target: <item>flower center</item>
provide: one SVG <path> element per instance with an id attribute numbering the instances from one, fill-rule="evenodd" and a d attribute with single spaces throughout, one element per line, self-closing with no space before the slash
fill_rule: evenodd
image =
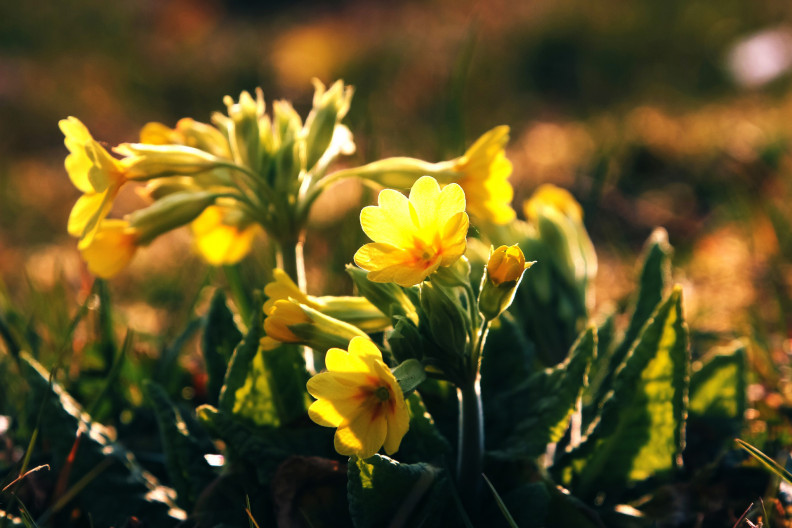
<path id="1" fill-rule="evenodd" d="M 374 391 L 374 395 L 382 402 L 387 402 L 390 398 L 390 394 L 387 388 L 388 387 L 380 386 Z"/>

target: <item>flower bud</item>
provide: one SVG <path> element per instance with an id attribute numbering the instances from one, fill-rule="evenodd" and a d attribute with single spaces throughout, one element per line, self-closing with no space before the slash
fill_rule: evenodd
<path id="1" fill-rule="evenodd" d="M 353 92 L 352 86 L 344 86 L 343 81 L 336 81 L 327 91 L 319 80 L 314 79 L 315 92 L 313 100 L 313 108 L 305 123 L 306 135 L 305 141 L 306 147 L 306 169 L 310 171 L 323 155 L 330 144 L 337 124 L 348 112 Z"/>
<path id="2" fill-rule="evenodd" d="M 479 310 L 486 319 L 491 320 L 495 319 L 510 306 L 514 298 L 516 290 L 521 280 L 524 270 L 532 266 L 533 262 L 526 263 L 524 255 L 518 245 L 508 246 L 503 245 L 492 252 L 486 267 L 486 271 L 479 294 Z"/>
<path id="3" fill-rule="evenodd" d="M 220 159 L 207 152 L 190 147 L 179 145 L 157 145 L 124 143 L 114 148 L 114 152 L 126 157 L 120 162 L 124 165 L 127 178 L 134 180 L 148 180 L 159 177 L 175 175 L 192 175 L 211 170 L 221 163 Z"/>
<path id="4" fill-rule="evenodd" d="M 259 121 L 264 115 L 265 108 L 262 89 L 257 88 L 255 101 L 248 91 L 242 91 L 238 102 L 234 103 L 233 99 L 228 95 L 223 99 L 227 107 L 228 119 L 217 118 L 216 121 L 225 124 L 233 157 L 236 162 L 250 168 L 256 173 L 260 168 L 260 157 L 259 153 L 261 141 L 259 126 Z"/>
<path id="5" fill-rule="evenodd" d="M 145 208 L 137 210 L 126 217 L 130 224 L 139 234 L 139 240 L 142 244 L 146 244 L 162 234 L 193 221 L 209 206 L 214 202 L 217 197 L 216 193 L 204 191 L 197 192 L 183 191 L 168 195 Z"/>

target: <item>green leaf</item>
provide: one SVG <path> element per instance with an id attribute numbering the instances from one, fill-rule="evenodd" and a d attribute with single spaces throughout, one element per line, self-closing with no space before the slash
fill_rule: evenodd
<path id="1" fill-rule="evenodd" d="M 308 377 L 300 347 L 289 345 L 284 345 L 273 350 L 266 351 L 260 348 L 260 340 L 263 336 L 262 311 L 256 309 L 256 315 L 251 322 L 250 330 L 243 340 L 234 351 L 220 394 L 218 406 L 221 410 L 243 417 L 257 425 L 267 425 L 278 426 L 302 418 L 305 414 L 309 399 L 305 385 Z"/>
<path id="2" fill-rule="evenodd" d="M 410 419 L 409 430 L 403 439 L 397 456 L 403 461 L 411 462 L 439 460 L 443 456 L 450 452 L 451 446 L 444 436 L 438 430 L 432 417 L 428 412 L 419 392 L 414 392 L 406 398 Z"/>
<path id="3" fill-rule="evenodd" d="M 131 452 L 114 441 L 114 434 L 100 424 L 95 422 L 83 411 L 78 403 L 57 383 L 49 383 L 49 374 L 42 366 L 26 353 L 22 351 L 20 365 L 22 377 L 28 382 L 30 402 L 26 409 L 29 421 L 35 421 L 40 402 L 45 401 L 39 436 L 52 454 L 53 470 L 57 471 L 64 466 L 78 436 L 80 443 L 73 461 L 69 486 L 100 468 L 104 468 L 89 482 L 83 481 L 84 487 L 73 500 L 79 509 L 91 515 L 96 526 L 120 526 L 131 516 L 144 518 L 154 526 L 174 526 L 184 514 L 173 502 L 174 491 L 161 485 L 154 476 L 142 469 Z"/>
<path id="4" fill-rule="evenodd" d="M 187 424 L 160 385 L 149 381 L 143 387 L 146 396 L 153 406 L 159 426 L 168 472 L 177 494 L 177 503 L 186 510 L 191 511 L 199 495 L 217 476 L 205 460 L 204 455 L 213 451 L 207 449 L 207 445 L 200 442 L 198 438 L 191 435 Z"/>
<path id="5" fill-rule="evenodd" d="M 628 354 L 622 366 L 614 376 L 613 389 L 604 402 L 598 419 L 591 426 L 581 443 L 564 454 L 553 468 L 561 483 L 585 500 L 590 500 L 601 493 L 605 494 L 608 504 L 619 500 L 619 493 L 636 483 L 652 477 L 662 479 L 670 477 L 681 463 L 685 410 L 689 372 L 688 332 L 683 316 L 681 288 L 676 286 L 668 299 L 659 306 L 642 331 L 635 346 Z"/>
<path id="6" fill-rule="evenodd" d="M 208 405 L 202 405 L 197 410 L 198 419 L 213 435 L 226 443 L 232 463 L 240 463 L 254 469 L 261 484 L 268 484 L 278 466 L 290 456 L 297 455 L 333 457 L 333 429 L 313 426 L 300 429 L 290 429 L 267 426 L 253 426 L 230 413 L 220 410 Z"/>
<path id="7" fill-rule="evenodd" d="M 700 416 L 721 417 L 741 421 L 746 409 L 746 352 L 745 347 L 742 343 L 738 343 L 729 351 L 719 351 L 708 359 L 701 368 L 692 374 L 690 384 L 689 411 L 691 415 L 695 414 Z"/>
<path id="8" fill-rule="evenodd" d="M 593 368 L 592 389 L 592 397 L 583 414 L 584 426 L 588 426 L 596 417 L 598 408 L 612 387 L 613 376 L 619 369 L 628 353 L 632 348 L 642 329 L 662 299 L 666 288 L 670 280 L 670 260 L 672 252 L 665 229 L 657 228 L 648 239 L 642 270 L 639 281 L 639 289 L 632 316 L 625 334 L 620 343 L 609 356 L 603 354 Z"/>
<path id="9" fill-rule="evenodd" d="M 705 359 L 703 365 L 692 374 L 690 386 L 689 411 L 686 428 L 686 458 L 690 467 L 702 466 L 712 462 L 726 449 L 731 449 L 731 440 L 740 434 L 744 421 L 744 416 L 747 405 L 747 365 L 745 346 L 739 341 L 727 348 L 717 349 Z"/>
<path id="10" fill-rule="evenodd" d="M 425 463 L 411 464 L 401 464 L 388 457 L 376 455 L 367 459 L 351 458 L 348 467 L 348 494 L 350 510 L 355 527 L 366 528 L 377 526 L 435 526 L 443 524 L 440 515 L 450 497 L 446 477 L 440 469 Z"/>
<path id="11" fill-rule="evenodd" d="M 212 300 L 204 322 L 204 330 L 202 344 L 202 349 L 208 375 L 207 396 L 209 403 L 216 404 L 222 387 L 227 368 L 232 356 L 234 349 L 240 341 L 242 336 L 234 321 L 232 313 L 227 306 L 225 295 L 222 290 L 217 290 Z"/>
<path id="12" fill-rule="evenodd" d="M 493 495 L 498 507 L 506 520 L 506 521 L 511 528 L 518 528 L 518 525 L 511 514 L 495 488 L 490 481 L 486 476 L 487 475 L 482 475 L 483 479 Z"/>
<path id="13" fill-rule="evenodd" d="M 402 391 L 407 393 L 418 387 L 426 378 L 426 373 L 422 364 L 417 359 L 409 359 L 396 366 L 392 371 L 397 380 Z"/>
<path id="14" fill-rule="evenodd" d="M 503 394 L 488 406 L 500 408 L 500 420 L 491 426 L 494 438 L 503 438 L 502 442 L 493 442 L 488 439 L 489 445 L 497 449 L 509 449 L 524 455 L 537 456 L 544 453 L 548 444 L 559 441 L 566 431 L 572 414 L 587 382 L 587 374 L 592 360 L 596 357 L 597 345 L 596 327 L 591 326 L 581 335 L 573 346 L 566 360 L 557 366 L 536 373 L 509 392 Z"/>

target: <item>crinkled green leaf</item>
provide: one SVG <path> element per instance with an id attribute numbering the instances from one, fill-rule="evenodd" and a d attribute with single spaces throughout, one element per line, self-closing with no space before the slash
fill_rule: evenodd
<path id="1" fill-rule="evenodd" d="M 670 261 L 672 250 L 665 230 L 658 228 L 653 232 L 648 241 L 638 287 L 638 294 L 630 321 L 624 337 L 611 354 L 607 355 L 603 354 L 593 368 L 592 389 L 592 396 L 583 413 L 584 426 L 588 426 L 597 416 L 598 408 L 612 387 L 613 377 L 620 367 L 628 353 L 634 345 L 642 329 L 662 299 L 670 280 Z"/>
<path id="2" fill-rule="evenodd" d="M 683 317 L 681 288 L 677 286 L 667 300 L 660 305 L 641 333 L 635 346 L 628 354 L 622 366 L 614 376 L 613 389 L 604 402 L 599 417 L 591 426 L 581 443 L 564 454 L 554 468 L 561 482 L 581 498 L 590 499 L 603 492 L 608 502 L 619 500 L 618 495 L 631 485 L 649 478 L 668 478 L 681 463 L 689 372 L 688 330 Z"/>
<path id="3" fill-rule="evenodd" d="M 201 492 L 215 479 L 216 475 L 205 459 L 204 455 L 211 452 L 206 444 L 201 442 L 198 437 L 191 435 L 187 424 L 180 412 L 173 404 L 162 387 L 154 382 L 147 382 L 144 387 L 145 394 L 154 407 L 155 413 L 159 426 L 168 472 L 177 494 L 177 501 L 180 506 L 188 511 L 192 509 Z"/>
<path id="4" fill-rule="evenodd" d="M 277 426 L 290 423 L 305 415 L 309 399 L 305 384 L 308 378 L 300 347 L 292 345 L 283 345 L 273 350 L 263 350 L 260 346 L 260 340 L 263 336 L 262 313 L 260 309 L 251 322 L 250 330 L 243 340 L 236 348 L 232 357 L 220 395 L 218 405 L 221 410 L 243 417 L 257 425 L 268 425 Z"/>
<path id="5" fill-rule="evenodd" d="M 28 420 L 35 422 L 40 403 L 45 400 L 39 436 L 52 453 L 54 470 L 63 468 L 78 434 L 82 434 L 71 471 L 71 484 L 101 465 L 108 465 L 73 499 L 81 510 L 90 514 L 96 526 L 120 526 L 132 515 L 145 520 L 154 526 L 174 526 L 185 514 L 173 503 L 174 491 L 160 484 L 154 476 L 142 469 L 132 454 L 114 440 L 114 434 L 91 419 L 74 399 L 66 393 L 58 383 L 49 383 L 49 373 L 28 354 L 22 352 L 20 365 L 22 375 L 30 387 L 30 403 L 27 407 Z"/>
<path id="6" fill-rule="evenodd" d="M 406 401 L 410 415 L 410 422 L 409 429 L 402 442 L 396 457 L 403 461 L 412 462 L 422 461 L 427 462 L 432 462 L 449 453 L 450 449 L 450 444 L 438 430 L 432 417 L 427 410 L 421 396 L 417 391 L 407 396 Z"/>
<path id="7" fill-rule="evenodd" d="M 744 345 L 738 343 L 731 351 L 719 352 L 708 358 L 701 368 L 692 374 L 690 384 L 689 412 L 696 415 L 728 418 L 741 421 L 746 408 L 746 358 Z"/>
<path id="8" fill-rule="evenodd" d="M 589 367 L 596 354 L 597 346 L 597 335 L 595 327 L 590 327 L 580 336 L 563 363 L 536 373 L 509 392 L 503 394 L 489 406 L 501 408 L 502 417 L 500 422 L 492 425 L 491 430 L 496 431 L 495 438 L 503 438 L 502 443 L 494 443 L 488 438 L 489 445 L 495 448 L 507 449 L 527 455 L 536 456 L 545 452 L 547 444 L 559 441 L 565 433 L 571 416 L 586 384 Z"/>
<path id="9" fill-rule="evenodd" d="M 234 415 L 204 404 L 197 409 L 198 419 L 210 432 L 214 437 L 223 440 L 226 444 L 231 462 L 244 464 L 254 468 L 261 484 L 268 484 L 279 464 L 291 455 L 298 455 L 332 457 L 334 453 L 333 448 L 333 430 L 312 425 L 298 429 L 290 429 L 267 426 L 253 426 Z"/>
<path id="10" fill-rule="evenodd" d="M 450 497 L 444 472 L 438 468 L 425 463 L 411 464 L 401 464 L 388 457 L 376 455 L 367 459 L 351 458 L 348 467 L 348 494 L 350 511 L 355 527 L 368 528 L 378 526 L 437 526 L 445 524 L 441 515 Z"/>
<path id="11" fill-rule="evenodd" d="M 212 300 L 204 322 L 204 330 L 202 342 L 202 349 L 208 375 L 207 396 L 209 403 L 216 404 L 220 393 L 228 366 L 235 348 L 241 340 L 242 336 L 234 321 L 232 313 L 227 306 L 225 295 L 222 290 L 218 290 Z"/>

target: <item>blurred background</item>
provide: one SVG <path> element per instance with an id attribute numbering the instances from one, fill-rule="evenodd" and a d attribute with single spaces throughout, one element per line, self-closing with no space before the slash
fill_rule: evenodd
<path id="1" fill-rule="evenodd" d="M 792 138 L 792 4 L 784 0 L 636 0 L 535 0 L 531 2 L 458 0 L 364 1 L 144 0 L 129 2 L 35 0 L 0 4 L 0 284 L 4 300 L 57 336 L 86 297 L 91 281 L 64 226 L 77 195 L 62 165 L 67 153 L 57 122 L 70 114 L 82 120 L 98 140 L 111 144 L 136 140 L 141 126 L 152 120 L 173 126 L 181 116 L 208 122 L 212 112 L 223 110 L 222 96 L 262 86 L 266 100 L 289 99 L 304 117 L 310 108 L 313 76 L 328 84 L 341 77 L 356 90 L 347 120 L 358 148 L 349 165 L 398 154 L 438 161 L 457 156 L 479 135 L 500 123 L 512 126 L 507 155 L 514 164 L 515 210 L 540 183 L 552 182 L 570 189 L 583 206 L 600 261 L 596 296 L 600 307 L 619 302 L 633 289 L 636 259 L 654 227 L 664 226 L 675 249 L 675 280 L 683 285 L 695 346 L 748 335 L 757 346 L 753 363 L 764 382 L 755 386 L 754 398 L 784 409 L 792 403 L 790 340 L 792 328 L 791 142 Z M 192 253 L 187 232 L 176 232 L 140 252 L 131 267 L 109 283 L 120 322 L 141 334 L 168 340 L 182 328 L 211 271 Z M 364 238 L 358 223 L 359 205 L 374 198 L 372 191 L 347 183 L 322 197 L 307 240 L 310 293 L 348 293 L 351 287 L 342 270 Z M 131 188 L 116 201 L 116 217 L 142 204 Z M 253 254 L 245 268 L 254 284 L 264 284 L 263 263 Z"/>

